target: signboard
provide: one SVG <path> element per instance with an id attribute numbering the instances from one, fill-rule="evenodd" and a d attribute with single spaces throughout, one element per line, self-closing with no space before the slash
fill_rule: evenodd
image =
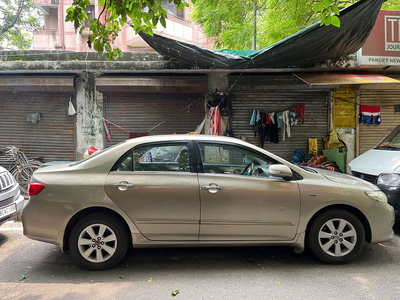
<path id="1" fill-rule="evenodd" d="M 357 55 L 358 65 L 393 65 L 400 66 L 400 11 L 383 11 L 381 10 L 378 15 L 375 25 L 362 48 L 358 51 Z"/>
<path id="2" fill-rule="evenodd" d="M 374 74 L 348 74 L 326 73 L 295 73 L 294 75 L 306 83 L 310 85 L 327 85 L 331 84 L 335 85 L 346 84 L 360 84 L 383 83 L 400 83 L 400 81 L 396 79 L 382 75 Z"/>
<path id="3" fill-rule="evenodd" d="M 333 128 L 355 128 L 355 89 L 354 85 L 341 85 L 333 94 L 334 99 L 333 116 Z"/>

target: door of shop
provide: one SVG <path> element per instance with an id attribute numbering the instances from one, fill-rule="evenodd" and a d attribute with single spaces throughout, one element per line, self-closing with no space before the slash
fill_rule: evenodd
<path id="1" fill-rule="evenodd" d="M 107 147 L 129 138 L 131 133 L 141 134 L 146 133 L 150 135 L 161 134 L 185 134 L 194 131 L 204 118 L 204 95 L 200 94 L 170 93 L 106 93 L 104 103 L 105 119 L 111 122 L 106 123 L 108 127 L 111 139 L 107 139 Z"/>
<path id="2" fill-rule="evenodd" d="M 0 92 L 1 101 L 0 102 L 0 149 L 12 145 L 22 149 L 28 157 L 36 157 L 41 159 L 45 162 L 59 160 L 75 160 L 75 141 L 74 137 L 75 127 L 75 116 L 68 117 L 68 104 L 72 94 L 59 92 L 58 93 L 28 92 Z"/>
<path id="3" fill-rule="evenodd" d="M 272 143 L 266 140 L 263 148 L 288 160 L 290 160 L 295 149 L 299 148 L 306 152 L 308 151 L 308 138 L 316 138 L 318 143 L 318 148 L 320 155 L 323 148 L 323 139 L 329 131 L 329 125 L 328 114 L 331 92 L 336 86 L 310 86 L 299 81 L 290 76 L 241 76 L 235 85 L 233 81 L 238 78 L 233 76 L 229 80 L 234 84 L 231 94 L 232 124 L 234 135 L 237 137 L 245 136 L 250 143 L 257 145 L 259 144 L 259 136 L 255 134 L 254 127 L 249 124 L 253 109 L 256 109 L 264 113 L 270 113 L 274 112 L 279 113 L 292 108 L 300 104 L 305 104 L 304 117 L 304 125 L 299 120 L 298 124 L 291 127 L 291 137 L 286 136 L 283 142 L 282 130 L 279 131 L 279 143 Z"/>
<path id="4" fill-rule="evenodd" d="M 357 156 L 367 151 L 373 147 L 393 129 L 400 124 L 400 111 L 396 111 L 396 106 L 400 104 L 400 84 L 388 84 L 384 85 L 362 85 L 359 90 L 359 100 L 361 105 L 375 106 L 379 106 L 380 108 L 382 122 L 378 125 L 373 123 L 369 125 L 362 123 L 358 125 L 358 134 L 359 144 Z"/>

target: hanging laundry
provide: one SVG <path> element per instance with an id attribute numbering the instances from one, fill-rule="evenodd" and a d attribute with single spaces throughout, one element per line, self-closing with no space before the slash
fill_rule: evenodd
<path id="1" fill-rule="evenodd" d="M 282 127 L 282 140 L 285 141 L 286 135 L 286 133 L 289 138 L 291 137 L 290 125 L 289 110 L 287 110 L 282 112 L 282 124 L 283 122 L 281 129 Z"/>
<path id="2" fill-rule="evenodd" d="M 136 138 L 144 136 L 148 136 L 148 132 L 144 132 L 142 133 L 129 133 L 129 139 Z"/>
<path id="3" fill-rule="evenodd" d="M 294 109 L 290 109 L 289 112 L 290 127 L 291 126 L 293 126 L 298 124 L 299 117 L 295 111 Z"/>
<path id="4" fill-rule="evenodd" d="M 281 127 L 281 115 L 283 114 L 280 113 L 276 113 L 276 119 L 278 127 L 279 130 Z"/>
<path id="5" fill-rule="evenodd" d="M 378 125 L 382 122 L 380 114 L 380 106 L 374 106 L 360 105 L 359 122 L 360 123 L 369 124 L 369 125 L 373 124 L 377 124 Z"/>
<path id="6" fill-rule="evenodd" d="M 309 149 L 308 154 L 317 155 L 318 153 L 318 145 L 317 138 L 310 138 L 308 139 Z"/>
<path id="7" fill-rule="evenodd" d="M 270 113 L 268 114 L 272 124 L 275 124 L 275 112 Z"/>
<path id="8" fill-rule="evenodd" d="M 262 113 L 261 116 L 261 118 L 257 125 L 256 124 L 259 135 L 259 137 L 258 146 L 262 148 L 264 147 L 264 143 L 267 139 L 268 141 L 268 132 L 270 125 L 268 124 L 267 123 L 268 114 Z"/>
<path id="9" fill-rule="evenodd" d="M 259 110 L 255 109 L 254 108 L 250 121 L 250 125 L 253 125 L 254 126 L 259 122 L 261 118 L 261 114 Z"/>
<path id="10" fill-rule="evenodd" d="M 212 107 L 209 109 L 208 118 L 210 121 L 210 134 L 213 135 L 222 135 L 221 128 L 221 123 L 220 110 L 219 106 L 215 106 L 217 107 Z"/>
<path id="11" fill-rule="evenodd" d="M 278 115 L 274 113 L 273 119 L 272 117 L 271 119 L 272 123 L 269 128 L 269 139 L 271 143 L 279 143 L 279 136 L 278 125 L 276 120 L 277 116 Z"/>
<path id="12" fill-rule="evenodd" d="M 305 114 L 304 115 L 305 108 L 305 104 L 303 103 L 304 104 L 300 104 L 295 107 L 294 108 L 295 113 L 297 114 L 299 119 L 301 122 L 301 124 L 304 124 L 304 120 Z"/>
<path id="13" fill-rule="evenodd" d="M 282 140 L 285 141 L 286 137 L 291 137 L 291 126 L 297 125 L 299 121 L 304 125 L 304 118 L 305 104 L 300 104 L 293 108 L 280 112 L 263 113 L 256 109 L 253 109 L 249 124 L 253 125 L 254 133 L 254 138 L 259 134 L 259 146 L 263 148 L 264 141 L 269 141 L 275 143 L 279 143 L 279 129 L 282 129 Z"/>

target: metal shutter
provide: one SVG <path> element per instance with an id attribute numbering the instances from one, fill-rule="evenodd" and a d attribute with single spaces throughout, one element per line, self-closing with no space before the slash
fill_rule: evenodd
<path id="1" fill-rule="evenodd" d="M 308 151 L 308 138 L 317 138 L 319 154 L 322 154 L 323 144 L 323 138 L 327 135 L 329 126 L 328 113 L 331 91 L 334 87 L 324 86 L 316 88 L 311 87 L 305 84 L 298 84 L 297 80 L 287 76 L 262 76 L 243 78 L 243 76 L 236 83 L 232 89 L 231 95 L 232 121 L 232 125 L 235 136 L 239 138 L 244 135 L 250 143 L 258 145 L 258 136 L 254 138 L 254 132 L 253 128 L 249 123 L 253 109 L 257 109 L 264 113 L 275 112 L 280 112 L 294 107 L 301 103 L 305 103 L 305 122 L 296 126 L 291 127 L 291 138 L 286 137 L 286 141 L 282 141 L 282 131 L 279 132 L 279 143 L 277 144 L 266 141 L 264 145 L 265 149 L 290 161 L 293 153 L 296 148 L 301 148 L 307 155 Z M 234 83 L 235 77 L 231 77 L 230 82 Z"/>
<path id="2" fill-rule="evenodd" d="M 105 95 L 104 105 L 105 119 L 115 124 L 108 123 L 111 140 L 107 140 L 107 147 L 123 140 L 128 139 L 130 132 L 135 133 L 139 133 L 146 132 L 150 130 L 149 135 L 178 133 L 183 134 L 194 131 L 204 118 L 204 95 L 195 94 L 149 93 L 114 93 L 109 95 Z M 156 128 L 152 129 L 155 125 Z"/>
<path id="3" fill-rule="evenodd" d="M 359 151 L 358 155 L 359 155 L 367 151 L 373 147 L 382 139 L 395 127 L 400 124 L 400 112 L 395 112 L 395 105 L 400 105 L 400 84 L 382 84 L 378 86 L 374 85 L 370 86 L 362 86 L 359 91 L 360 105 L 380 106 L 381 110 L 382 123 L 379 125 L 372 124 L 374 125 L 359 124 Z"/>
<path id="4" fill-rule="evenodd" d="M 0 148 L 2 149 L 7 146 L 13 145 L 22 149 L 28 157 L 35 157 L 42 158 L 44 162 L 59 160 L 75 160 L 75 141 L 74 137 L 75 127 L 75 117 L 67 117 L 67 110 L 71 93 L 49 93 L 31 92 L 33 93 L 21 92 L 14 93 L 8 92 L 1 92 L 0 113 Z M 27 116 L 32 113 L 40 113 L 40 121 L 34 123 L 27 121 Z"/>

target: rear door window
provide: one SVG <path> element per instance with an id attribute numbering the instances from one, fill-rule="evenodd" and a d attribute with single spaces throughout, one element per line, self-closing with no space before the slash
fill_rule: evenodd
<path id="1" fill-rule="evenodd" d="M 159 144 L 155 144 L 139 146 L 128 153 L 116 164 L 115 170 L 120 171 L 132 171 L 136 172 L 145 171 L 190 172 L 190 163 L 188 143 L 161 143 Z"/>

